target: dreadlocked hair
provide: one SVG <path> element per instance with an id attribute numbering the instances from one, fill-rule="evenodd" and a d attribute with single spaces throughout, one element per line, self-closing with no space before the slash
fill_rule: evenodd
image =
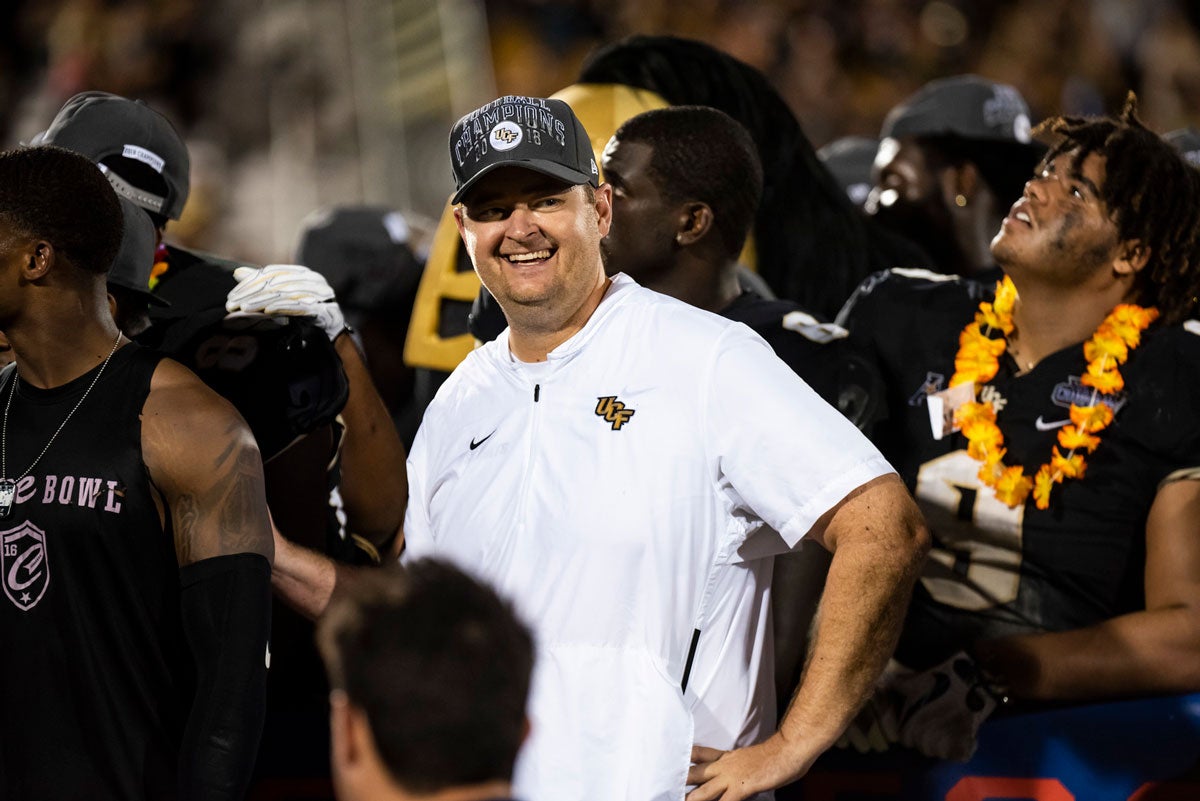
<path id="1" fill-rule="evenodd" d="M 1158 307 L 1164 325 L 1180 323 L 1195 314 L 1200 294 L 1200 171 L 1188 164 L 1172 146 L 1146 127 L 1137 117 L 1137 98 L 1131 91 L 1119 118 L 1056 117 L 1042 122 L 1033 133 L 1053 140 L 1045 159 L 1046 164 L 1063 153 L 1073 153 L 1072 162 L 1077 169 L 1093 151 L 1106 159 L 1106 176 L 1101 192 L 1103 201 L 1112 214 L 1121 242 L 1138 241 L 1150 251 L 1146 266 L 1136 275 L 1133 293 L 1138 304 Z"/>
<path id="2" fill-rule="evenodd" d="M 854 207 L 818 157 L 792 111 L 762 72 L 704 43 L 676 37 L 636 35 L 608 45 L 588 56 L 581 69 L 579 83 L 612 83 L 653 91 L 672 105 L 703 105 L 721 110 L 748 129 L 764 171 L 763 191 L 754 226 L 758 273 L 777 294 L 797 302 L 808 311 L 832 318 L 860 281 L 873 272 L 907 262 L 906 246 L 880 236 L 878 227 Z"/>

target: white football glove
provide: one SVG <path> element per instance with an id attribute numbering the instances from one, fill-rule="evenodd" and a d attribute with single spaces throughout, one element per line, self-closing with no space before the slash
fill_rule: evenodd
<path id="1" fill-rule="evenodd" d="M 862 753 L 886 751 L 894 743 L 914 749 L 927 756 L 964 762 L 970 759 L 976 750 L 978 728 L 999 705 L 1000 699 L 971 657 L 964 652 L 958 652 L 937 666 L 920 672 L 908 669 L 893 660 L 881 678 L 874 693 L 837 743 L 839 747 L 852 747 Z"/>
<path id="2" fill-rule="evenodd" d="M 929 670 L 896 676 L 888 689 L 898 697 L 896 728 L 899 742 L 928 756 L 965 762 L 974 754 L 977 744 L 977 734 L 979 727 L 1000 703 L 1000 698 L 990 686 L 979 667 L 966 652 L 959 652 Z"/>
<path id="3" fill-rule="evenodd" d="M 312 316 L 332 341 L 347 329 L 344 316 L 327 281 L 320 273 L 301 265 L 272 264 L 260 268 L 238 267 L 233 274 L 237 284 L 227 295 L 226 312 L 257 313 L 271 315 Z"/>

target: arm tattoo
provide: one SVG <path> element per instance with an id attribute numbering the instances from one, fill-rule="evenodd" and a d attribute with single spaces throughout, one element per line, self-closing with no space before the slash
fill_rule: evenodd
<path id="1" fill-rule="evenodd" d="M 241 444 L 237 450 L 222 490 L 224 496 L 219 505 L 219 529 L 223 553 L 254 551 L 258 538 L 255 526 L 261 523 L 265 510 L 265 489 L 257 450 Z"/>
<path id="2" fill-rule="evenodd" d="M 180 496 L 176 502 L 176 510 L 174 524 L 174 539 L 178 564 L 183 565 L 188 564 L 194 561 L 192 543 L 195 529 L 199 519 L 199 509 L 194 495 L 187 493 Z"/>
<path id="3" fill-rule="evenodd" d="M 234 424 L 227 430 L 228 444 L 215 459 L 211 467 L 212 483 L 194 493 L 183 493 L 176 500 L 175 517 L 177 554 L 181 565 L 212 556 L 246 552 L 269 553 L 271 546 L 261 462 L 256 448 L 244 439 L 239 425 Z"/>

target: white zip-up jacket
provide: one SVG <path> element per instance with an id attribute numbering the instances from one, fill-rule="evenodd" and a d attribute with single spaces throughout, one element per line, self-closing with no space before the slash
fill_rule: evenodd
<path id="1" fill-rule="evenodd" d="M 537 365 L 513 360 L 507 334 L 471 353 L 440 389 L 426 413 L 409 458 L 410 503 L 405 524 L 406 559 L 437 554 L 495 585 L 534 628 L 539 648 L 530 705 L 532 733 L 518 764 L 515 795 L 534 801 L 683 799 L 692 743 L 726 749 L 759 742 L 775 730 L 769 588 L 773 555 L 795 546 L 818 518 L 855 488 L 892 469 L 874 447 L 793 373 L 752 330 L 641 287 L 619 275 L 584 328 Z"/>

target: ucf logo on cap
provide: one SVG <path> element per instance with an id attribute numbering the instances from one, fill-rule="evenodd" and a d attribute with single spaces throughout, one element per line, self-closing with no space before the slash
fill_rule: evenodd
<path id="1" fill-rule="evenodd" d="M 571 184 L 599 185 L 598 174 L 589 137 L 569 105 L 561 100 L 513 96 L 504 96 L 466 115 L 458 121 L 451 132 L 450 150 L 456 188 L 450 203 L 457 204 L 476 181 L 496 167 L 506 164 L 513 164 L 540 172 Z"/>
<path id="2" fill-rule="evenodd" d="M 510 121 L 502 121 L 491 130 L 490 135 L 491 144 L 494 149 L 501 151 L 506 151 L 518 146 L 524 137 L 522 130 L 518 125 Z"/>

